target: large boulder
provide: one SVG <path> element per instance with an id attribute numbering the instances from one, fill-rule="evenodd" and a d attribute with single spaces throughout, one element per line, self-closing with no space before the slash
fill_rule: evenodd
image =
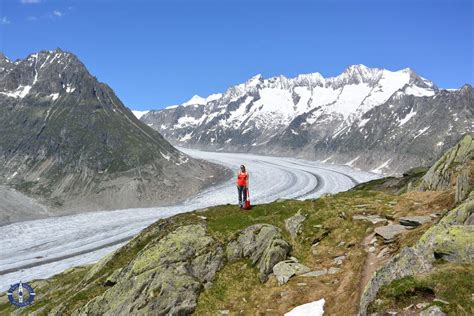
<path id="1" fill-rule="evenodd" d="M 189 225 L 178 228 L 155 243 L 151 243 L 145 248 L 126 266 L 113 275 L 113 280 L 109 283 L 111 287 L 101 295 L 88 302 L 84 307 L 76 311 L 76 315 L 119 315 L 142 314 L 165 315 L 185 315 L 193 312 L 197 303 L 197 298 L 206 285 L 212 281 L 216 273 L 224 263 L 224 251 L 222 246 L 206 233 L 206 228 L 202 225 Z"/>
<path id="2" fill-rule="evenodd" d="M 230 262 L 238 260 L 242 258 L 249 258 L 252 264 L 258 267 L 260 281 L 265 283 L 268 279 L 268 275 L 272 272 L 274 265 L 286 258 L 291 249 L 290 244 L 283 239 L 280 229 L 272 225 L 266 224 L 257 224 L 240 231 L 236 239 L 228 243 L 226 250 L 227 257 Z"/>
<path id="3" fill-rule="evenodd" d="M 460 181 L 462 186 L 460 189 L 461 192 L 460 196 L 465 195 L 467 191 L 466 187 L 468 187 L 473 184 L 469 182 L 466 173 L 471 174 L 473 173 L 473 165 L 472 161 L 474 158 L 474 141 L 470 135 L 466 135 L 460 142 L 445 153 L 427 172 L 423 177 L 419 187 L 422 190 L 432 190 L 439 191 L 452 189 L 459 176 L 461 177 Z"/>
<path id="4" fill-rule="evenodd" d="M 450 227 L 449 227 L 439 234 L 436 235 L 434 241 L 434 250 L 435 256 L 451 262 L 466 263 L 474 264 L 474 225 L 455 225 Z"/>

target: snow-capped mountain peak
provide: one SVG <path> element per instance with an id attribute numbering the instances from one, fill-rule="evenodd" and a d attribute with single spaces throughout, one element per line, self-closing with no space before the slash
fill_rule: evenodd
<path id="1" fill-rule="evenodd" d="M 201 105 L 206 104 L 206 99 L 198 95 L 194 95 L 191 99 L 186 102 L 182 104 L 183 106 L 196 105 Z"/>
<path id="2" fill-rule="evenodd" d="M 469 111 L 465 111 L 464 99 L 469 100 L 473 89 L 469 87 L 454 91 L 440 90 L 430 81 L 420 76 L 410 68 L 394 71 L 381 68 L 371 68 L 361 64 L 349 66 L 338 76 L 324 78 L 320 73 L 301 74 L 293 78 L 278 76 L 267 78 L 257 75 L 242 83 L 228 88 L 222 96 L 205 100 L 199 99 L 200 104 L 192 107 L 175 106 L 158 111 L 152 111 L 141 120 L 158 130 L 167 138 L 180 145 L 197 147 L 211 150 L 248 151 L 270 154 L 292 155 L 302 153 L 328 161 L 343 163 L 349 162 L 353 165 L 376 170 L 394 170 L 397 159 L 404 162 L 398 165 L 412 166 L 421 164 L 418 156 L 408 154 L 416 150 L 411 144 L 425 141 L 427 135 L 443 135 L 471 129 Z M 424 153 L 442 150 L 439 145 L 442 136 L 432 136 L 429 145 L 423 145 Z M 459 109 L 451 113 L 445 104 L 452 104 Z M 402 152 L 392 152 L 400 143 L 404 143 Z M 439 121 L 441 116 L 444 121 L 434 128 L 432 120 Z M 371 150 L 377 152 L 375 159 L 368 154 Z"/>

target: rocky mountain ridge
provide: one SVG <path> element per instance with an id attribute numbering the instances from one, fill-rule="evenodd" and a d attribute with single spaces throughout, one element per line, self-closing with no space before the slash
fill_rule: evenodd
<path id="1" fill-rule="evenodd" d="M 43 51 L 29 55 L 24 59 L 12 62 L 2 54 L 0 58 L 0 166 L 0 183 L 37 199 L 51 210 L 50 216 L 70 212 L 164 205 L 175 202 L 178 196 L 184 198 L 196 192 L 201 188 L 220 179 L 224 173 L 220 168 L 208 163 L 192 159 L 174 148 L 159 133 L 142 123 L 120 101 L 109 86 L 100 82 L 90 74 L 84 65 L 74 54 L 58 49 L 54 51 Z M 14 221 L 12 214 L 2 214 L 2 222 Z"/>
<path id="2" fill-rule="evenodd" d="M 462 135 L 473 131 L 474 103 L 472 86 L 467 85 L 457 90 L 441 90 L 432 82 L 418 75 L 409 68 L 398 71 L 392 71 L 353 64 L 337 77 L 325 78 L 319 73 L 300 75 L 294 78 L 279 76 L 266 79 L 258 75 L 241 84 L 228 88 L 223 94 L 214 94 L 206 98 L 195 96 L 184 104 L 171 106 L 161 110 L 152 111 L 141 117 L 142 121 L 163 134 L 166 139 L 177 145 L 217 151 L 251 152 L 269 155 L 295 156 L 348 165 L 380 173 L 400 174 L 409 169 L 421 165 L 430 165 L 442 152 L 456 143 Z"/>

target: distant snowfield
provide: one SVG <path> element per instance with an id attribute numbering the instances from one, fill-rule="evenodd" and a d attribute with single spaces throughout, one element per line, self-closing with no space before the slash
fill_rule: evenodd
<path id="1" fill-rule="evenodd" d="M 0 227 L 0 292 L 8 289 L 11 284 L 21 281 L 25 282 L 33 279 L 46 278 L 61 272 L 70 267 L 92 263 L 121 246 L 144 228 L 161 218 L 210 206 L 229 203 L 236 203 L 237 195 L 234 179 L 230 179 L 224 183 L 217 185 L 178 205 L 166 207 L 147 208 L 88 213 L 16 223 Z M 375 179 L 379 175 L 354 170 L 347 166 L 330 165 L 308 160 L 230 153 L 219 153 L 180 149 L 191 156 L 215 162 L 235 170 L 242 164 L 247 165 L 250 175 L 251 200 L 253 204 L 266 203 L 282 198 L 304 199 L 317 197 L 324 193 L 333 193 L 348 190 L 357 183 Z"/>
<path id="2" fill-rule="evenodd" d="M 132 110 L 132 113 L 139 119 L 144 115 L 148 113 L 149 112 L 148 110 L 142 111 L 136 110 Z"/>

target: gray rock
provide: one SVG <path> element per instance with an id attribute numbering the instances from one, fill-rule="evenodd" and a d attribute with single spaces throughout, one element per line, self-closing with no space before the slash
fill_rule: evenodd
<path id="1" fill-rule="evenodd" d="M 311 271 L 300 275 L 302 277 L 319 277 L 328 274 L 328 269 L 324 268 L 325 269 Z"/>
<path id="2" fill-rule="evenodd" d="M 296 262 L 289 260 L 279 262 L 273 266 L 273 272 L 280 286 L 287 283 L 290 278 L 295 275 L 301 275 L 309 272 L 311 269 L 306 266 Z"/>
<path id="3" fill-rule="evenodd" d="M 464 263 L 470 264 L 474 263 L 474 225 L 453 225 L 435 236 L 433 250 L 437 257 L 451 262 Z"/>
<path id="4" fill-rule="evenodd" d="M 307 218 L 299 212 L 302 210 L 299 210 L 295 215 L 285 220 L 285 225 L 286 229 L 290 234 L 293 239 L 297 237 L 297 236 L 300 232 L 301 226 L 304 221 Z"/>
<path id="5" fill-rule="evenodd" d="M 389 225 L 385 226 L 377 227 L 375 229 L 375 233 L 383 238 L 385 242 L 392 242 L 398 235 L 402 233 L 406 230 L 404 226 L 400 225 Z"/>
<path id="6" fill-rule="evenodd" d="M 455 192 L 455 203 L 459 203 L 460 202 L 466 198 L 470 190 L 471 185 L 470 183 L 469 174 L 469 170 L 462 170 L 456 179 Z"/>
<path id="7" fill-rule="evenodd" d="M 353 218 L 353 220 L 358 220 L 367 221 L 375 225 L 380 224 L 384 224 L 388 223 L 387 219 L 377 215 L 355 215 L 351 218 Z"/>
<path id="8" fill-rule="evenodd" d="M 344 256 L 339 256 L 334 259 L 334 263 L 337 265 L 341 265 L 346 258 L 346 256 L 342 255 Z"/>
<path id="9" fill-rule="evenodd" d="M 421 225 L 427 223 L 431 221 L 431 217 L 429 216 L 411 216 L 407 217 L 403 217 L 399 218 L 399 223 L 404 226 L 412 226 L 412 227 Z"/>
<path id="10" fill-rule="evenodd" d="M 422 190 L 436 190 L 440 191 L 444 190 L 448 190 L 452 188 L 451 183 L 456 180 L 456 184 L 460 184 L 457 190 L 456 198 L 461 199 L 467 193 L 466 189 L 467 184 L 465 182 L 465 174 L 470 168 L 469 164 L 474 155 L 474 142 L 471 136 L 466 135 L 460 142 L 450 149 L 437 161 L 433 165 L 423 177 L 419 187 Z"/>
<path id="11" fill-rule="evenodd" d="M 99 296 L 93 299 L 72 314 L 79 315 L 89 314 L 96 315 L 105 314 L 114 315 L 147 314 L 162 315 L 182 315 L 192 313 L 196 307 L 198 295 L 203 291 L 205 284 L 212 281 L 217 271 L 222 267 L 224 260 L 224 252 L 222 246 L 206 233 L 205 227 L 201 225 L 190 225 L 180 227 L 156 242 L 150 244 L 135 256 L 133 260 L 113 277 L 115 284 Z"/>
<path id="12" fill-rule="evenodd" d="M 442 311 L 440 307 L 436 306 L 432 306 L 423 311 L 418 315 L 423 316 L 446 316 L 447 314 Z"/>
<path id="13" fill-rule="evenodd" d="M 238 260 L 242 258 L 249 258 L 252 264 L 258 267 L 260 282 L 267 282 L 268 276 L 273 270 L 274 265 L 281 261 L 285 260 L 291 249 L 290 244 L 282 238 L 280 229 L 272 225 L 266 224 L 257 224 L 240 231 L 236 239 L 228 243 L 226 250 L 227 257 L 230 262 Z"/>
<path id="14" fill-rule="evenodd" d="M 341 269 L 336 267 L 332 267 L 328 269 L 328 274 L 335 274 L 341 271 Z"/>

